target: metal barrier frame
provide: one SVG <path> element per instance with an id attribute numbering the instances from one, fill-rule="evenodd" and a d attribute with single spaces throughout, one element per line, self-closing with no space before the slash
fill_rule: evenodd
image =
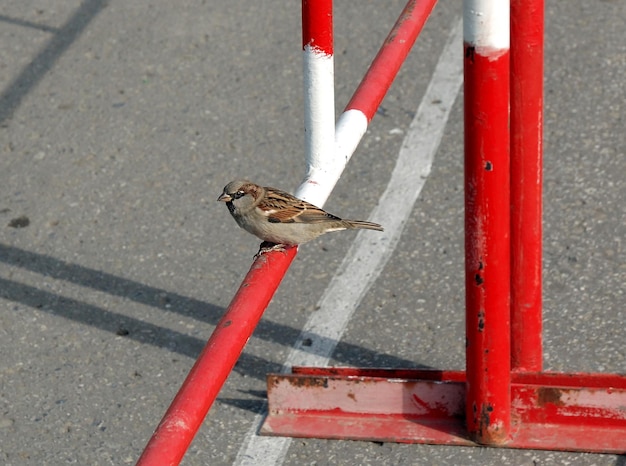
<path id="1" fill-rule="evenodd" d="M 268 375 L 269 412 L 261 431 L 268 435 L 523 448 L 620 453 L 626 452 L 626 375 L 542 372 L 541 264 L 543 55 L 544 0 L 464 0 L 465 178 L 466 371 L 295 367 L 290 374 Z M 349 104 L 334 126 L 332 0 L 302 0 L 307 174 L 296 195 L 321 206 L 325 203 L 437 0 L 409 0 Z M 139 459 L 137 465 L 178 465 L 298 250 L 293 246 L 284 253 L 272 252 L 258 257 Z"/>

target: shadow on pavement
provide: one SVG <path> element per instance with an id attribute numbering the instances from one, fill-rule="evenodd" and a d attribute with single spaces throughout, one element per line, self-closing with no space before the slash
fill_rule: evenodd
<path id="1" fill-rule="evenodd" d="M 211 324 L 216 325 L 224 312 L 223 308 L 206 302 L 79 265 L 70 263 L 50 256 L 0 244 L 0 262 L 101 292 L 120 297 L 170 313 L 181 315 Z M 196 359 L 206 342 L 201 339 L 88 303 L 0 277 L 0 297 L 15 302 L 106 331 L 141 343 L 163 348 Z M 425 367 L 415 362 L 376 352 L 361 346 L 338 341 L 335 355 L 348 363 L 355 361 L 369 361 L 377 367 Z M 253 334 L 256 338 L 291 347 L 300 335 L 301 330 L 262 318 Z M 282 364 L 243 352 L 234 369 L 238 373 L 264 380 L 267 372 L 280 372 Z"/>
<path id="2" fill-rule="evenodd" d="M 4 124 L 10 118 L 21 103 L 24 97 L 38 84 L 54 65 L 59 58 L 80 35 L 89 24 L 107 4 L 109 0 L 87 0 L 82 2 L 68 21 L 60 28 L 50 28 L 25 21 L 0 15 L 0 21 L 26 27 L 33 27 L 48 32 L 52 32 L 53 36 L 47 44 L 37 55 L 7 87 L 0 95 L 0 125 Z"/>

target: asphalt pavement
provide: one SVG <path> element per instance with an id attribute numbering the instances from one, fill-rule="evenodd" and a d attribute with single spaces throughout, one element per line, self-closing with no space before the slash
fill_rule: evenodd
<path id="1" fill-rule="evenodd" d="M 230 0 L 133 1 L 109 0 L 5 0 L 0 10 L 0 463 L 7 465 L 133 465 L 248 270 L 259 241 L 238 228 L 222 204 L 215 201 L 227 181 L 243 178 L 293 191 L 304 175 L 300 2 Z M 550 0 L 546 1 L 544 272 L 545 366 L 546 370 L 625 373 L 626 209 L 626 85 L 626 3 L 622 0 Z M 462 97 L 460 93 L 451 111 L 431 172 L 384 270 L 357 307 L 330 361 L 339 366 L 464 368 Z M 356 233 L 331 233 L 303 247 L 184 459 L 184 465 L 232 465 L 265 398 L 265 374 L 279 371 L 304 325 L 331 282 Z M 325 207 L 337 215 L 366 220 L 387 186 L 401 146 L 452 28 L 461 16 L 460 2 L 442 0 L 437 7 Z M 626 456 L 306 439 L 295 439 L 280 462 L 285 465 L 626 465 Z M 342 111 L 405 2 L 335 2 L 336 110 Z"/>

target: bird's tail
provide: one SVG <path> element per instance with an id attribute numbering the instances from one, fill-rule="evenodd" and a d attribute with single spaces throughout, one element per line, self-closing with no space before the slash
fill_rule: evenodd
<path id="1" fill-rule="evenodd" d="M 384 228 L 380 225 L 376 223 L 366 221 L 352 220 L 343 220 L 348 226 L 348 228 L 353 229 L 367 229 L 380 231 L 384 231 Z"/>

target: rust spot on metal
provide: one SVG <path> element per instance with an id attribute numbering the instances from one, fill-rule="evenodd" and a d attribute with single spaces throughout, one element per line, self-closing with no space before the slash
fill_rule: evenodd
<path id="1" fill-rule="evenodd" d="M 475 281 L 477 286 L 478 286 L 482 285 L 484 281 L 481 275 L 477 273 L 476 275 L 475 273 Z"/>
<path id="2" fill-rule="evenodd" d="M 356 397 L 354 393 L 353 392 L 349 392 L 347 396 L 351 399 L 356 402 Z"/>
<path id="3" fill-rule="evenodd" d="M 396 39 L 399 31 L 402 26 L 406 21 L 411 19 L 412 13 L 415 6 L 415 2 L 411 3 L 413 4 L 408 5 L 402 12 L 386 39 L 384 45 L 392 44 Z"/>
<path id="4" fill-rule="evenodd" d="M 480 420 L 479 431 L 484 433 L 488 431 L 490 427 L 490 423 L 491 421 L 490 416 L 493 411 L 493 406 L 489 404 L 484 404 L 482 408 L 480 415 Z"/>
<path id="5" fill-rule="evenodd" d="M 223 328 L 228 327 L 231 325 L 232 325 L 232 321 L 230 320 L 226 321 L 222 324 L 222 326 Z"/>
<path id="6" fill-rule="evenodd" d="M 540 387 L 538 391 L 538 405 L 543 406 L 549 403 L 557 406 L 561 406 L 564 404 L 561 400 L 562 390 L 552 387 Z"/>
<path id="7" fill-rule="evenodd" d="M 485 314 L 483 310 L 481 310 L 478 314 L 478 330 L 479 332 L 483 332 L 485 327 Z"/>
<path id="8" fill-rule="evenodd" d="M 328 379 L 324 377 L 291 377 L 286 379 L 292 386 L 302 388 L 312 387 L 323 388 L 328 388 Z"/>
<path id="9" fill-rule="evenodd" d="M 465 58 L 467 59 L 472 63 L 474 62 L 475 56 L 475 47 L 473 46 L 468 46 L 465 51 Z"/>
<path id="10" fill-rule="evenodd" d="M 491 162 L 490 161 L 486 161 L 485 166 L 485 170 L 487 171 L 491 171 L 493 170 L 493 166 Z"/>
<path id="11" fill-rule="evenodd" d="M 498 426 L 491 425 L 491 413 L 495 410 L 491 404 L 483 404 L 479 407 L 476 403 L 472 403 L 472 417 L 477 429 L 478 430 L 471 435 L 475 437 L 475 441 L 482 443 L 482 439 L 489 437 L 491 432 L 498 429 Z"/>
<path id="12" fill-rule="evenodd" d="M 282 376 L 270 375 L 268 375 L 267 380 L 268 390 L 268 394 L 271 389 L 271 386 L 278 386 L 278 385 L 282 379 Z"/>

